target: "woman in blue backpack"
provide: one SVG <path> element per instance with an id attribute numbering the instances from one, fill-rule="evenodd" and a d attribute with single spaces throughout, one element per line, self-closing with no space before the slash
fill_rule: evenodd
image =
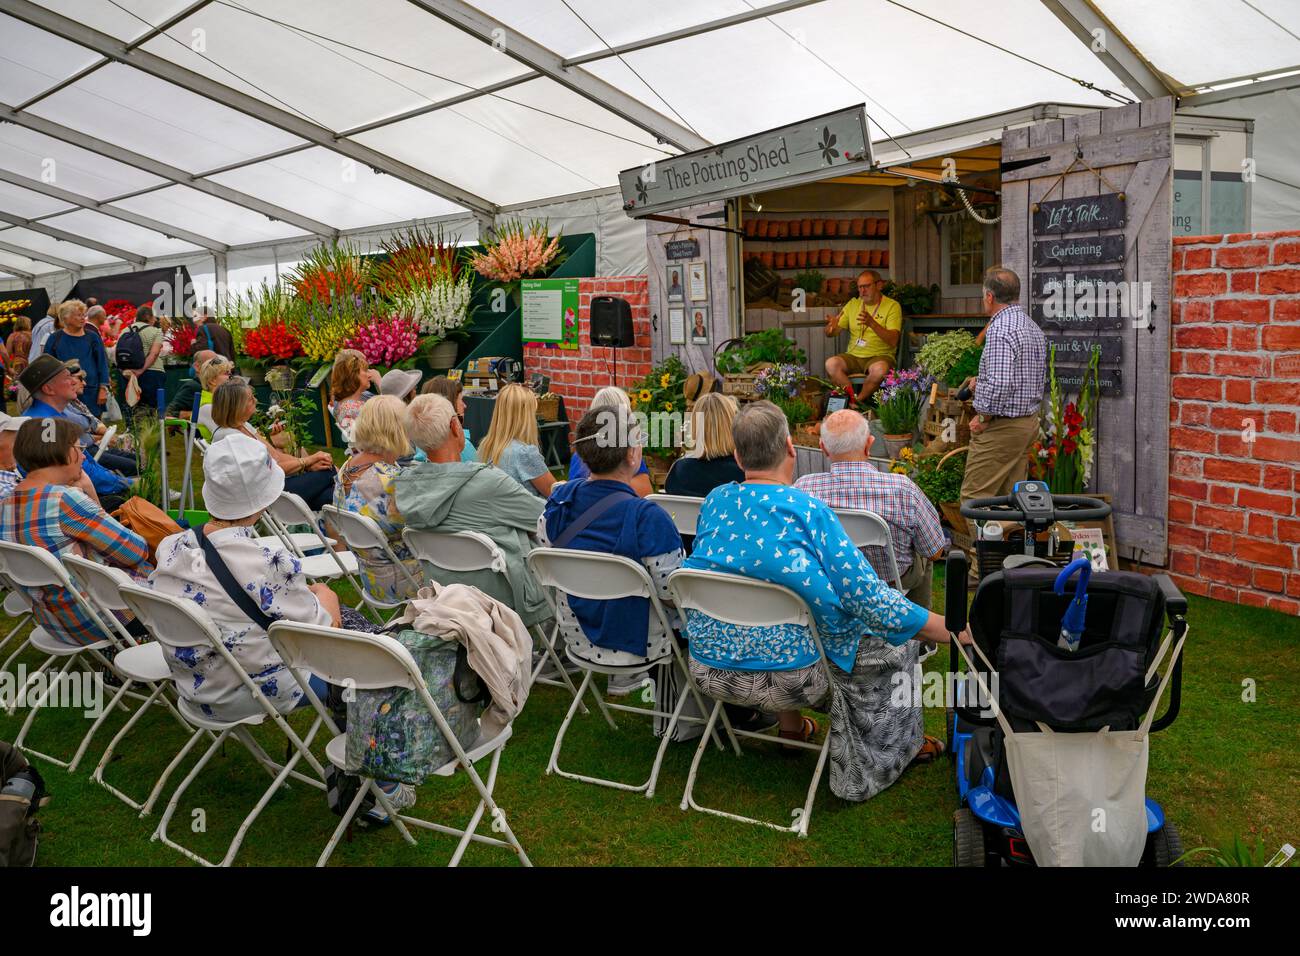
<path id="1" fill-rule="evenodd" d="M 81 300 L 67 300 L 58 307 L 60 329 L 52 333 L 46 341 L 44 351 L 63 362 L 76 361 L 86 377 L 82 401 L 96 417 L 101 417 L 108 397 L 110 382 L 106 350 L 95 326 L 87 322 L 87 306 Z"/>

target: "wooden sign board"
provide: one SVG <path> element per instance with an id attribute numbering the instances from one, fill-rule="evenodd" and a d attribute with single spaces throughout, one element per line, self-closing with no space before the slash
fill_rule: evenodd
<path id="1" fill-rule="evenodd" d="M 700 257 L 700 246 L 698 240 L 694 238 L 669 241 L 665 244 L 666 258 L 670 260 L 694 259 Z"/>
<path id="2" fill-rule="evenodd" d="M 1126 209 L 1124 196 L 1118 193 L 1101 194 L 1039 203 L 1033 214 L 1033 231 L 1035 236 L 1099 231 L 1113 229 L 1122 229 L 1126 223 Z"/>
<path id="3" fill-rule="evenodd" d="M 1035 271 L 1032 277 L 1032 296 L 1037 297 L 1051 296 L 1060 293 L 1069 295 L 1072 289 L 1076 298 L 1086 286 L 1092 286 L 1095 296 L 1102 285 L 1125 282 L 1125 274 L 1123 268 L 1086 271 L 1076 271 L 1070 270 L 1060 273 L 1050 273 Z"/>
<path id="4" fill-rule="evenodd" d="M 1036 304 L 1031 305 L 1031 316 L 1043 329 L 1072 332 L 1089 332 L 1122 329 L 1126 318 L 1122 315 L 1110 316 L 1082 316 L 1070 314 L 1049 314 L 1050 310 L 1043 304 Z"/>
<path id="5" fill-rule="evenodd" d="M 1125 257 L 1125 236 L 1120 234 L 1092 237 L 1055 238 L 1035 241 L 1033 245 L 1033 263 L 1034 267 L 1097 264 L 1123 262 Z"/>
<path id="6" fill-rule="evenodd" d="M 1086 369 L 1079 367 L 1064 367 L 1058 366 L 1056 370 L 1057 385 L 1064 394 L 1077 394 L 1081 388 Z M 1098 382 L 1100 394 L 1104 396 L 1119 396 L 1123 394 L 1122 379 L 1122 370 L 1118 368 L 1099 368 L 1098 373 Z"/>
<path id="7" fill-rule="evenodd" d="M 1047 335 L 1049 348 L 1055 350 L 1055 357 L 1058 365 L 1083 365 L 1089 361 L 1089 352 L 1095 350 L 1100 352 L 1100 362 L 1102 366 L 1121 364 L 1123 357 L 1123 339 L 1118 336 L 1054 335 Z"/>

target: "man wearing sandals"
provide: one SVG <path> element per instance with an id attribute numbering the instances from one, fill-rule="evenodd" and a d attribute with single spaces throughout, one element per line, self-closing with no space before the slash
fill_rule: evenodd
<path id="1" fill-rule="evenodd" d="M 792 486 L 795 456 L 784 414 L 773 404 L 763 401 L 745 405 L 732 422 L 736 458 L 746 474 L 744 483 L 719 486 L 706 498 L 698 522 L 694 550 L 683 567 L 741 575 L 782 585 L 801 596 L 813 614 L 830 664 L 833 686 L 828 686 L 809 631 L 793 625 L 738 627 L 688 610 L 691 674 L 705 693 L 716 699 L 778 712 L 783 739 L 807 740 L 817 732 L 816 722 L 801 715 L 800 708 L 830 709 L 830 790 L 841 799 L 862 802 L 893 783 L 913 759 L 931 759 L 943 746 L 924 737 L 921 707 L 892 705 L 901 672 L 911 677 L 922 642 L 948 643 L 949 637 L 941 617 L 911 602 L 880 579 L 862 553 L 855 548 L 829 505 Z"/>

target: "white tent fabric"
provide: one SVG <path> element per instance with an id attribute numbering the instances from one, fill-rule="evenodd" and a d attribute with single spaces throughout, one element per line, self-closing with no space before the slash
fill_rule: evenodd
<path id="1" fill-rule="evenodd" d="M 613 187 L 620 169 L 864 102 L 881 157 L 907 159 L 896 138 L 1045 101 L 1101 108 L 1139 96 L 1067 19 L 1104 17 L 1107 43 L 1149 65 L 1175 93 L 1300 65 L 1300 5 L 1291 0 L 990 0 L 976 5 L 940 0 L 687 0 L 653 4 L 620 0 L 0 0 L 0 158 L 0 267 L 38 275 L 122 265 L 133 256 L 155 264 L 206 260 L 208 271 L 275 268 L 284 247 L 326 238 L 414 221 L 443 220 L 471 228 L 521 212 L 613 232 L 601 240 L 600 269 L 636 268 L 638 225 L 621 221 Z"/>

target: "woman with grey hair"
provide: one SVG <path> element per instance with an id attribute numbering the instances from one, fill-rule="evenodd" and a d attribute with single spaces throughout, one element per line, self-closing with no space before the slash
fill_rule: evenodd
<path id="1" fill-rule="evenodd" d="M 782 738 L 807 741 L 818 731 L 817 723 L 799 713 L 803 707 L 830 708 L 831 791 L 845 800 L 864 801 L 894 782 L 922 748 L 924 721 L 909 692 L 898 700 L 899 673 L 908 684 L 922 642 L 948 643 L 949 636 L 941 617 L 913 603 L 883 582 L 851 541 L 830 506 L 792 486 L 795 456 L 785 416 L 775 405 L 762 400 L 742 407 L 732 424 L 737 458 L 746 475 L 743 483 L 720 486 L 708 496 L 700 513 L 694 550 L 683 567 L 741 575 L 782 585 L 802 597 L 811 612 L 831 666 L 830 687 L 819 665 L 818 651 L 807 628 L 787 624 L 753 628 L 737 627 L 693 611 L 688 612 L 691 674 L 707 694 L 721 700 L 778 711 Z"/>
<path id="2" fill-rule="evenodd" d="M 594 396 L 589 410 L 605 407 L 620 407 L 631 410 L 631 401 L 626 391 L 616 386 L 611 385 L 601 388 Z M 643 459 L 629 484 L 638 496 L 644 498 L 654 491 L 649 475 L 648 467 Z M 581 456 L 575 451 L 571 457 L 568 476 L 570 482 L 578 481 L 587 478 L 590 474 L 588 467 Z"/>

